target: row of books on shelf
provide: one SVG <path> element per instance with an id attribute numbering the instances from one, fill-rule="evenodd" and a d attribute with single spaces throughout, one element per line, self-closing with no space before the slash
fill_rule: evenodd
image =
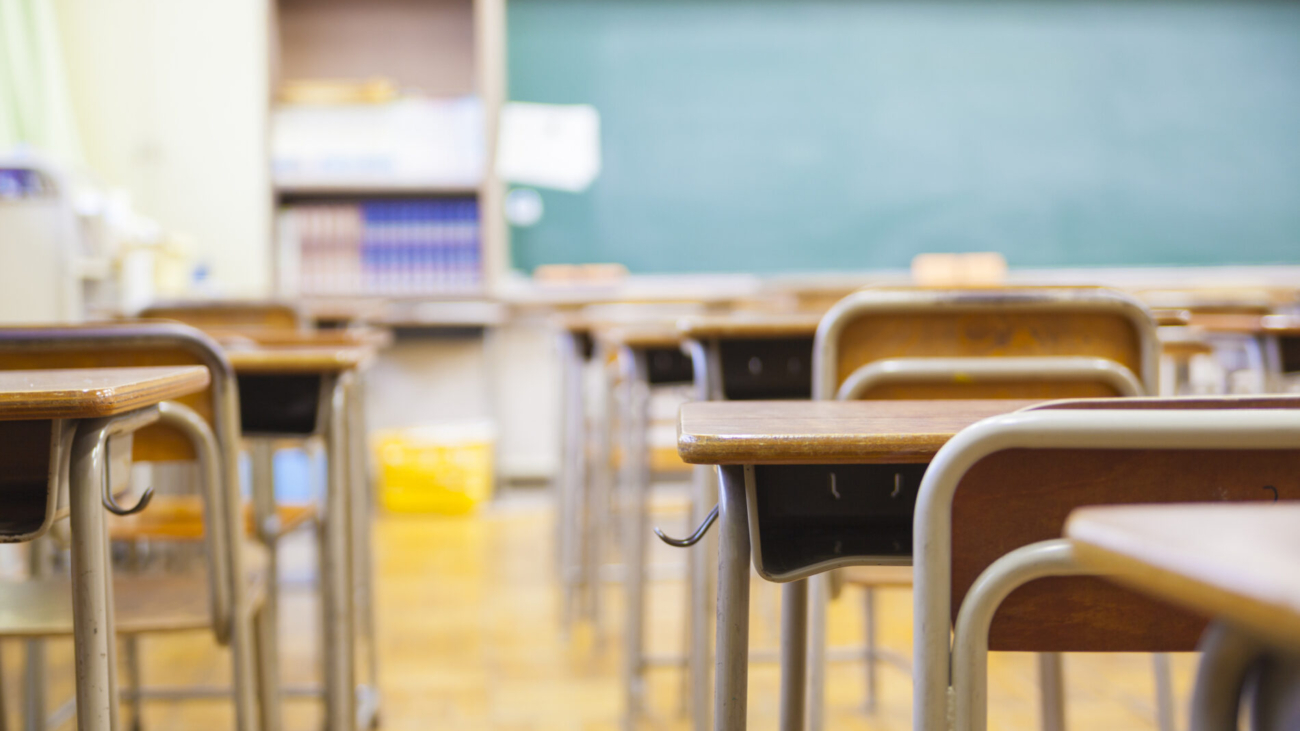
<path id="1" fill-rule="evenodd" d="M 439 294 L 473 292 L 483 283 L 478 204 L 474 198 L 421 199 L 371 200 L 353 203 L 307 203 L 285 206 L 279 215 L 282 261 L 288 279 L 295 280 L 300 294 L 322 296 Z"/>

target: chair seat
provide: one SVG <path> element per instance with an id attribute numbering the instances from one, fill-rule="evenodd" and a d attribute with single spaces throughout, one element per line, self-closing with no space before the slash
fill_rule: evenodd
<path id="1" fill-rule="evenodd" d="M 913 583 L 913 570 L 911 566 L 853 566 L 841 570 L 841 577 L 844 584 L 862 586 L 879 586 L 910 587 Z"/>
<path id="2" fill-rule="evenodd" d="M 207 571 L 200 571 L 183 574 L 130 574 L 118 571 L 114 576 L 115 622 L 119 633 L 130 634 L 208 629 L 212 622 Z M 0 582 L 0 637 L 41 637 L 64 636 L 73 634 L 72 595 L 70 578 L 58 577 Z M 259 544 L 246 540 L 244 550 L 244 565 L 251 606 L 260 606 L 266 596 L 267 550 Z"/>
<path id="3" fill-rule="evenodd" d="M 197 541 L 203 539 L 202 502 L 198 495 L 155 496 L 147 509 L 139 513 L 126 517 L 109 516 L 108 525 L 110 536 L 113 540 L 130 540 L 153 539 L 181 541 Z M 286 535 L 316 517 L 317 510 L 314 504 L 276 505 L 280 525 L 279 535 Z M 245 502 L 243 509 L 246 532 L 253 533 L 251 504 Z"/>

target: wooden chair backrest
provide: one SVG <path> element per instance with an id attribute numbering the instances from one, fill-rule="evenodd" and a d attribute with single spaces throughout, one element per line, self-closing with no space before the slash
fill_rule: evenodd
<path id="1" fill-rule="evenodd" d="M 987 455 L 962 476 L 952 502 L 952 603 L 954 620 L 963 598 L 979 574 L 997 559 L 1020 546 L 1060 537 L 1068 514 L 1077 507 L 1101 504 L 1300 500 L 1300 447 L 1293 450 L 1229 450 L 1008 449 Z M 1016 589 L 1001 605 L 991 626 L 990 650 L 1054 652 L 1169 652 L 1194 650 L 1207 620 L 1097 578 L 1042 578 Z M 1058 402 L 1038 407 L 1050 409 L 1300 409 L 1300 396 L 1231 399 L 1119 399 L 1084 402 Z"/>
<path id="2" fill-rule="evenodd" d="M 305 328 L 308 323 L 302 312 L 292 304 L 280 302 L 225 301 L 201 302 L 197 301 L 159 303 L 149 306 L 139 313 L 139 318 L 170 320 L 180 322 L 202 330 L 236 330 L 248 328 L 275 330 L 293 330 Z"/>
<path id="3" fill-rule="evenodd" d="M 880 360 L 894 358 L 1075 356 L 1108 359 L 1130 370 L 1149 392 L 1154 392 L 1158 349 L 1152 317 L 1140 302 L 1122 293 L 1100 288 L 1055 288 L 1045 287 L 954 290 L 898 289 L 868 289 L 851 294 L 830 310 L 818 331 L 817 357 L 830 360 L 814 372 L 828 375 L 837 388 L 859 368 Z M 949 382 L 887 383 L 870 389 L 861 397 L 871 399 L 1012 398 L 1070 398 L 1120 396 L 1113 387 L 1097 379 L 1024 382 Z"/>
<path id="4" fill-rule="evenodd" d="M 0 329 L 0 370 L 48 369 L 180 365 L 200 365 L 211 368 L 214 362 L 226 363 L 218 345 L 193 327 L 173 323 L 104 323 L 89 325 L 54 326 L 38 329 L 51 340 L 58 340 L 58 348 L 7 348 L 4 344 L 15 336 L 34 333 L 38 328 Z M 197 458 L 189 442 L 182 434 L 159 424 L 144 427 L 133 436 L 133 458 L 142 461 L 183 461 Z M 215 413 L 217 409 L 213 386 L 177 400 L 197 413 L 216 429 Z M 106 347 L 103 339 L 90 339 L 97 335 L 119 345 Z M 224 374 L 212 373 L 214 382 Z"/>

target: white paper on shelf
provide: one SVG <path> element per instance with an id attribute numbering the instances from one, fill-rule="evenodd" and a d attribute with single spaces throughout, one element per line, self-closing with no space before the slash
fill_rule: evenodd
<path id="1" fill-rule="evenodd" d="M 284 187 L 320 185 L 413 184 L 474 187 L 481 181 L 485 155 L 482 104 L 474 97 L 452 99 L 402 99 L 391 103 L 370 105 L 286 105 L 273 111 L 271 136 L 272 166 L 277 185 Z"/>
<path id="2" fill-rule="evenodd" d="M 599 174 L 601 167 L 599 112 L 591 105 L 558 105 L 512 102 L 504 105 L 501 111 L 496 172 L 506 182 L 577 192 L 587 189 Z"/>

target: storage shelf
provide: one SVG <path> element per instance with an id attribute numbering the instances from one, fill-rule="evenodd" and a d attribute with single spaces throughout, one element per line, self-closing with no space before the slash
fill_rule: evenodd
<path id="1" fill-rule="evenodd" d="M 499 211 L 504 189 L 491 166 L 489 131 L 504 99 L 505 0 L 275 0 L 271 3 L 269 83 L 273 91 L 289 80 L 391 81 L 398 94 L 391 102 L 373 104 L 374 120 L 351 104 L 343 117 L 331 117 L 327 105 L 278 103 L 269 99 L 272 202 L 277 207 L 382 203 L 385 198 L 400 201 L 463 199 L 483 211 Z M 286 297 L 332 298 L 334 290 L 354 299 L 422 296 L 414 293 L 381 293 L 352 288 L 326 289 L 301 279 L 301 249 L 295 249 L 277 220 L 274 265 L 278 293 Z M 505 219 L 496 213 L 478 218 L 478 278 L 486 288 L 504 271 L 508 258 Z M 363 143 L 375 129 L 387 130 L 376 150 L 368 150 Z M 410 146 L 398 132 L 411 132 L 426 147 Z M 444 296 L 471 299 L 478 295 L 458 289 Z M 478 106 L 474 119 L 467 105 L 471 101 Z M 449 140 L 450 152 L 434 141 Z M 351 125 L 360 128 L 360 137 L 351 136 Z M 468 153 L 482 149 L 482 161 Z M 442 293 L 430 292 L 429 299 L 444 298 Z M 428 116 L 451 131 L 429 123 Z M 434 136 L 420 138 L 420 129 Z"/>
<path id="2" fill-rule="evenodd" d="M 477 196 L 479 192 L 478 184 L 446 184 L 433 182 L 411 181 L 322 180 L 314 181 L 302 181 L 276 183 L 275 192 L 282 198 L 335 197 L 373 197 L 390 195 L 405 196 L 419 195 L 440 196 Z"/>
<path id="3" fill-rule="evenodd" d="M 505 321 L 508 310 L 507 305 L 470 293 L 466 294 L 448 294 L 445 298 L 440 296 L 379 298 L 359 296 L 354 298 L 344 297 L 306 297 L 302 303 L 304 309 L 314 317 L 329 319 L 358 319 L 377 325 L 392 327 L 482 327 L 498 325 Z"/>

